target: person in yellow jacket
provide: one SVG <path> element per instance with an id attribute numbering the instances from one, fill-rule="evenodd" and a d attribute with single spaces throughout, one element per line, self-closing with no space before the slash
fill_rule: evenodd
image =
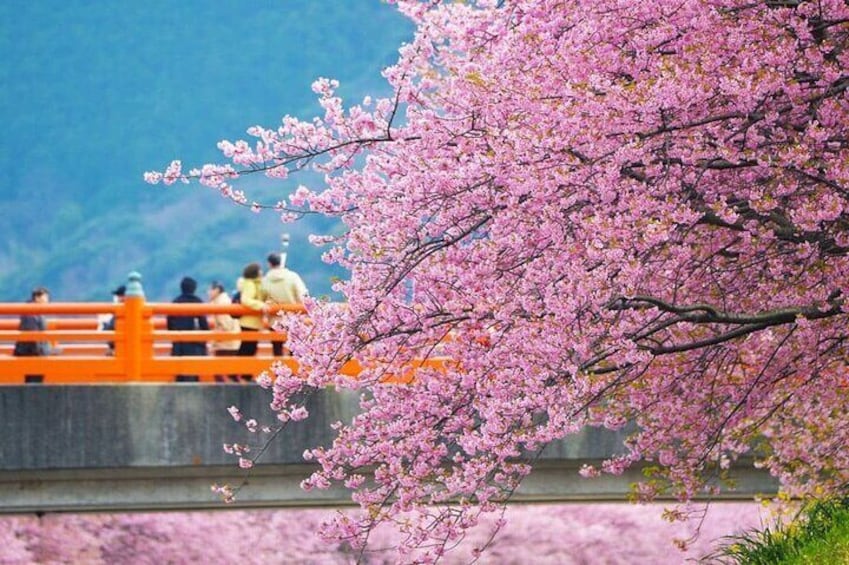
<path id="1" fill-rule="evenodd" d="M 265 293 L 268 302 L 274 304 L 303 304 L 304 300 L 308 293 L 306 286 L 299 275 L 281 265 L 282 261 L 280 253 L 272 252 L 267 257 L 269 269 L 263 278 L 261 288 Z M 285 342 L 281 340 L 272 340 L 273 356 L 282 356 Z"/>
<path id="2" fill-rule="evenodd" d="M 242 332 L 257 332 L 264 326 L 263 316 L 268 310 L 265 293 L 262 287 L 262 275 L 260 263 L 249 263 L 244 269 L 242 276 L 242 285 L 240 291 L 240 304 L 258 312 L 256 315 L 242 315 L 239 319 L 239 324 Z M 250 341 L 242 339 L 238 352 L 238 356 L 255 356 L 257 351 L 257 341 Z M 251 380 L 253 375 L 242 375 L 243 380 Z"/>

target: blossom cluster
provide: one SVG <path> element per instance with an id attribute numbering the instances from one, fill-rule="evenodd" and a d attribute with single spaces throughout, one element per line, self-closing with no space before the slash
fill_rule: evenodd
<path id="1" fill-rule="evenodd" d="M 324 259 L 349 269 L 350 278 L 335 285 L 346 304 L 309 303 L 310 321 L 292 321 L 287 329 L 301 368 L 297 376 L 278 368 L 272 407 L 293 420 L 299 395 L 329 385 L 362 390 L 361 415 L 339 426 L 335 443 L 309 452 L 321 468 L 304 486 L 348 485 L 363 514 L 338 518 L 326 532 L 359 547 L 380 524 L 395 524 L 403 534 L 400 556 L 427 546 L 423 560 L 434 560 L 518 489 L 536 452 L 586 425 L 634 429 L 625 453 L 581 474 L 620 473 L 640 460 L 656 465 L 637 493 L 647 499 L 662 493 L 685 500 L 730 486 L 734 467 L 750 457 L 779 478 L 788 493 L 801 496 L 833 492 L 849 482 L 847 307 L 849 269 L 849 6 L 843 1 L 652 0 L 648 2 L 535 0 L 456 2 L 397 0 L 396 5 L 417 24 L 415 39 L 401 48 L 398 62 L 383 72 L 394 94 L 346 107 L 330 79 L 313 85 L 325 115 L 306 121 L 287 116 L 277 128 L 251 127 L 252 142 L 222 142 L 221 148 L 234 165 L 207 165 L 188 177 L 243 199 L 230 184 L 251 170 L 282 178 L 309 165 L 326 176 L 322 190 L 300 188 L 290 196 L 284 212 L 320 213 L 342 220 L 345 234 L 315 240 L 330 245 Z M 179 163 L 149 180 L 180 180 Z M 362 368 L 356 380 L 343 375 L 351 361 Z"/>

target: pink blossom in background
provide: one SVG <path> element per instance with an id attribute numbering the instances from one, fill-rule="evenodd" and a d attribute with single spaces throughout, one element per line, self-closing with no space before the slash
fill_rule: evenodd
<path id="1" fill-rule="evenodd" d="M 30 515 L 0 517 L 0 565 L 56 564 L 60 563 L 150 565 L 192 563 L 248 565 L 269 563 L 331 565 L 356 563 L 357 556 L 347 544 L 327 544 L 315 534 L 331 509 L 293 509 L 281 510 L 140 513 L 124 514 L 51 514 L 38 518 Z M 711 505 L 698 539 L 686 553 L 673 546 L 673 538 L 689 539 L 696 529 L 694 523 L 668 523 L 661 518 L 662 506 L 657 504 L 640 506 L 617 503 L 577 504 L 533 504 L 509 506 L 506 515 L 508 526 L 497 536 L 479 562 L 495 564 L 575 565 L 585 563 L 614 565 L 635 563 L 674 564 L 709 553 L 716 538 L 758 525 L 765 514 L 756 503 L 718 503 Z M 375 551 L 398 543 L 396 532 L 376 530 L 363 563 L 386 564 L 397 562 L 394 552 Z M 483 531 L 477 530 L 442 562 L 457 565 L 471 560 L 471 547 L 485 542 Z"/>

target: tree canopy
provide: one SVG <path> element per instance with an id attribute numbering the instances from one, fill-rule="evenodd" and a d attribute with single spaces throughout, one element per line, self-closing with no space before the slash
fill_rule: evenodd
<path id="1" fill-rule="evenodd" d="M 351 278 L 338 283 L 345 305 L 312 302 L 309 319 L 289 321 L 290 343 L 303 369 L 294 377 L 281 368 L 270 386 L 280 419 L 301 416 L 302 393 L 330 384 L 363 390 L 362 414 L 339 428 L 334 446 L 305 454 L 322 466 L 305 484 L 306 488 L 344 482 L 364 511 L 359 521 L 341 516 L 328 531 L 361 546 L 379 523 L 392 523 L 405 534 L 400 553 L 434 560 L 484 513 L 498 508 L 529 472 L 528 458 L 544 446 L 585 426 L 635 427 L 625 454 L 583 474 L 618 473 L 640 461 L 654 462 L 655 473 L 637 489 L 647 500 L 662 492 L 683 499 L 717 491 L 731 464 L 745 454 L 779 478 L 788 494 L 804 496 L 839 490 L 849 481 L 849 441 L 846 295 L 849 290 L 849 97 L 849 6 L 842 0 L 655 0 L 650 2 L 533 0 L 454 2 L 397 1 L 398 7 L 418 25 L 414 41 L 401 47 L 398 63 L 383 72 L 395 95 L 347 106 L 335 93 L 336 81 L 321 78 L 314 85 L 325 115 L 308 122 L 285 116 L 278 127 L 250 127 L 251 140 L 218 144 L 229 161 L 184 172 L 177 160 L 163 173 L 147 173 L 149 182 L 199 181 L 246 205 L 261 206 L 238 189 L 239 179 L 250 172 L 283 178 L 307 166 L 325 173 L 325 186 L 299 188 L 275 205 L 288 221 L 309 213 L 338 217 L 347 228 L 343 236 L 313 238 L 329 247 L 324 260 L 347 267 Z M 449 360 L 441 366 L 420 368 L 406 387 L 385 383 L 386 375 L 404 375 L 412 362 L 437 357 Z M 339 377 L 339 367 L 352 358 L 365 368 L 358 380 Z"/>

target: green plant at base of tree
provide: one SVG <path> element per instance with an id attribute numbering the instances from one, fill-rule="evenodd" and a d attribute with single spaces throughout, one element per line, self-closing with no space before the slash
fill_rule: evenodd
<path id="1" fill-rule="evenodd" d="M 715 553 L 705 559 L 709 563 L 734 563 L 742 565 L 836 565 L 849 563 L 849 497 L 813 502 L 803 508 L 793 521 L 788 524 L 778 522 L 774 525 L 727 538 L 728 542 Z"/>

